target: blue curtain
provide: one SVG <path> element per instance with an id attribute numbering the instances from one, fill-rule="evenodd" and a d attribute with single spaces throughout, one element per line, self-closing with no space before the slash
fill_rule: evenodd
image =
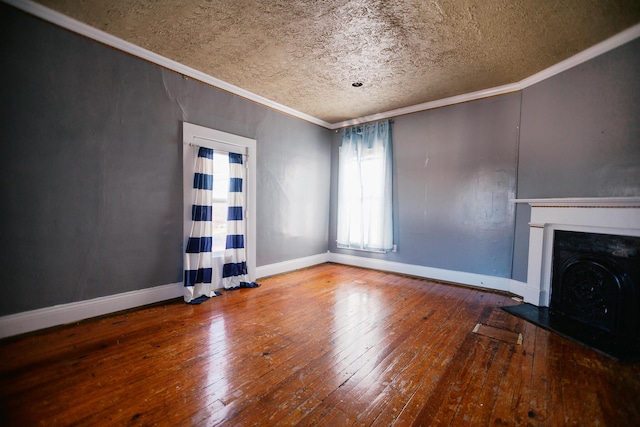
<path id="1" fill-rule="evenodd" d="M 234 289 L 248 286 L 245 241 L 245 235 L 246 225 L 244 215 L 245 206 L 243 185 L 245 174 L 245 168 L 243 162 L 243 155 L 229 152 L 229 190 L 228 201 L 227 234 L 222 277 L 224 289 Z"/>
<path id="2" fill-rule="evenodd" d="M 392 167 L 392 143 L 390 121 L 386 120 L 343 129 L 339 158 L 337 247 L 386 252 L 393 250 Z"/>
<path id="3" fill-rule="evenodd" d="M 198 151 L 198 156 L 196 162 L 193 186 L 192 222 L 190 236 L 187 241 L 185 252 L 184 291 L 184 300 L 188 303 L 196 303 L 213 296 L 220 295 L 214 291 L 212 282 L 213 274 L 212 239 L 212 201 L 213 179 L 213 150 L 208 148 L 200 147 Z"/>

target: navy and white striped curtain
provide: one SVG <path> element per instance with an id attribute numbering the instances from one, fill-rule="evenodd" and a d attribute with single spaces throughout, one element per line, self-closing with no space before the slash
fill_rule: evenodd
<path id="1" fill-rule="evenodd" d="M 245 235 L 246 225 L 244 215 L 245 206 L 243 186 L 245 175 L 245 168 L 243 162 L 243 155 L 229 152 L 229 182 L 227 229 L 226 247 L 224 257 L 224 262 L 222 275 L 223 279 L 223 285 L 225 289 L 235 289 L 241 287 L 246 287 L 248 281 L 247 276 L 247 271 L 245 241 Z"/>
<path id="2" fill-rule="evenodd" d="M 213 150 L 208 148 L 200 147 L 198 151 L 198 156 L 196 162 L 193 186 L 195 198 L 192 207 L 192 225 L 185 252 L 184 291 L 184 300 L 188 303 L 196 303 L 213 296 L 220 295 L 214 291 L 213 276 L 212 236 L 213 166 Z"/>

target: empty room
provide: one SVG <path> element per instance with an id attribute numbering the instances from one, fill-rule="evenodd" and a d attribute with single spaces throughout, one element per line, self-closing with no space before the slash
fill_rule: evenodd
<path id="1" fill-rule="evenodd" d="M 640 2 L 629 0 L 352 1 L 160 0 L 1 0 L 0 5 L 1 197 L 0 426 L 121 425 L 397 426 L 480 425 L 509 426 L 636 426 L 640 409 Z"/>

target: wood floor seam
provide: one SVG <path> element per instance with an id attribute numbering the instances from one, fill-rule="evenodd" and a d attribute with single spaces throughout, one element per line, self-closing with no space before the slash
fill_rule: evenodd
<path id="1" fill-rule="evenodd" d="M 632 426 L 640 416 L 640 365 L 623 365 L 506 312 L 501 307 L 515 304 L 510 296 L 401 275 L 334 264 L 325 264 L 264 279 L 260 288 L 235 290 L 195 307 L 176 300 L 0 342 L 0 426 L 38 426 L 87 425 L 304 426 L 513 425 L 549 426 L 590 425 Z"/>

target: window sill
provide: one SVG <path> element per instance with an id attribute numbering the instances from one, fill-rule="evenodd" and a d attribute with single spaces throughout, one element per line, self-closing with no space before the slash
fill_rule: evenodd
<path id="1" fill-rule="evenodd" d="M 394 244 L 392 249 L 390 250 L 375 250 L 359 248 L 350 247 L 337 244 L 337 249 L 341 249 L 364 252 L 373 253 L 379 253 L 384 254 L 389 253 L 393 253 L 397 252 L 397 245 Z"/>

